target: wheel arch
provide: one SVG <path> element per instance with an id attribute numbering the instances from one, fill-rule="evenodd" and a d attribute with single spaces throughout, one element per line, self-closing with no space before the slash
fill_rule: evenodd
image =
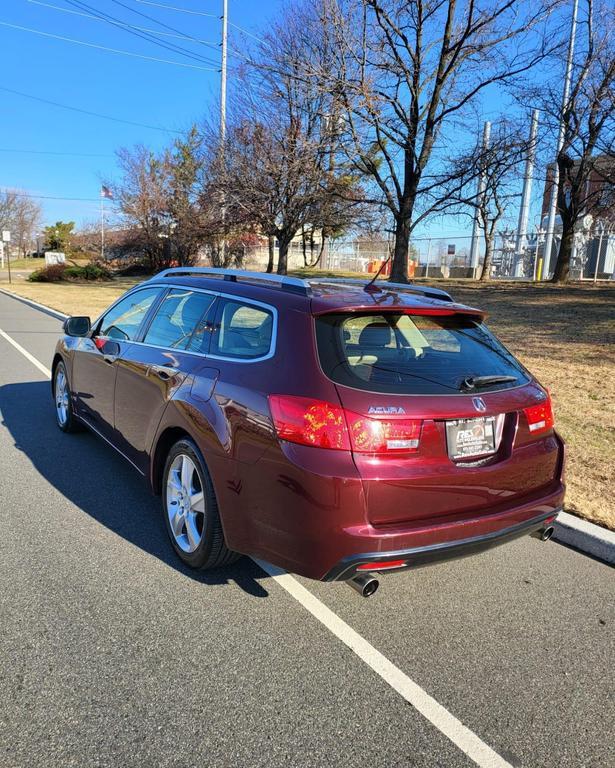
<path id="1" fill-rule="evenodd" d="M 185 428 L 174 426 L 165 428 L 158 437 L 156 441 L 152 456 L 150 474 L 150 481 L 152 489 L 155 495 L 160 495 L 162 491 L 162 477 L 167 456 L 172 446 L 179 440 L 186 438 L 197 444 L 194 438 Z"/>
<path id="2" fill-rule="evenodd" d="M 55 372 L 59 362 L 63 362 L 66 368 L 66 362 L 60 353 L 56 352 L 53 359 L 51 369 L 51 375 L 50 384 L 53 397 L 54 391 L 54 382 Z"/>

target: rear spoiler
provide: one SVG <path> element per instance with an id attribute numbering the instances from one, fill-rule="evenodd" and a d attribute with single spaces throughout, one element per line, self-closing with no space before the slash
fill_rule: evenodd
<path id="1" fill-rule="evenodd" d="M 412 307 L 407 305 L 389 306 L 374 305 L 370 304 L 330 307 L 322 308 L 311 312 L 315 317 L 329 314 L 370 313 L 375 314 L 398 313 L 421 316 L 448 316 L 461 315 L 473 317 L 482 321 L 487 317 L 487 313 L 480 309 L 458 304 L 451 304 L 438 307 Z"/>

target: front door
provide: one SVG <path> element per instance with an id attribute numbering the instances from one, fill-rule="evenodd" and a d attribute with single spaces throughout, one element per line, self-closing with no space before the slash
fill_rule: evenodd
<path id="1" fill-rule="evenodd" d="M 77 414 L 104 437 L 113 442 L 114 418 L 114 396 L 118 361 L 130 348 L 148 312 L 162 289 L 158 287 L 140 289 L 133 292 L 115 304 L 96 324 L 87 338 L 81 339 L 74 353 L 72 371 L 72 387 L 75 397 L 75 406 Z"/>

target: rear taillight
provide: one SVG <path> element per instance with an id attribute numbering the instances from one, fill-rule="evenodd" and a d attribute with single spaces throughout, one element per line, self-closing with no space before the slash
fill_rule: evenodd
<path id="1" fill-rule="evenodd" d="M 409 419 L 374 419 L 346 410 L 339 406 L 326 402 L 296 396 L 270 395 L 269 400 L 270 408 L 277 436 L 282 440 L 317 447 L 374 454 L 409 452 L 417 452 L 419 445 L 422 425 L 422 421 Z"/>
<path id="2" fill-rule="evenodd" d="M 273 395 L 268 398 L 276 433 L 281 440 L 317 447 L 342 450 L 350 450 L 350 444 L 346 422 L 343 409 L 330 403 L 300 397 Z"/>
<path id="3" fill-rule="evenodd" d="M 545 401 L 537 405 L 526 408 L 524 410 L 528 425 L 529 431 L 534 434 L 550 430 L 554 425 L 554 418 L 552 408 L 551 399 L 549 395 Z"/>
<path id="4" fill-rule="evenodd" d="M 364 453 L 384 453 L 395 451 L 414 452 L 418 450 L 422 425 L 422 421 L 409 419 L 393 419 L 387 420 L 373 419 L 350 412 L 346 412 L 346 417 L 349 429 L 351 443 L 353 451 Z"/>

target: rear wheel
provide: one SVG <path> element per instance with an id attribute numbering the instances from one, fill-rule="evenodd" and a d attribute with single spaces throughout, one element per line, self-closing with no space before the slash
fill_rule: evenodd
<path id="1" fill-rule="evenodd" d="M 190 439 L 182 439 L 173 446 L 167 458 L 164 471 L 162 492 L 165 523 L 174 549 L 183 562 L 194 568 L 209 569 L 229 564 L 241 557 L 226 546 L 213 486 L 204 461 L 196 445 Z"/>
<path id="2" fill-rule="evenodd" d="M 72 432 L 79 431 L 80 425 L 74 415 L 71 394 L 65 364 L 61 360 L 54 369 L 53 389 L 57 424 L 61 430 L 68 433 Z"/>

